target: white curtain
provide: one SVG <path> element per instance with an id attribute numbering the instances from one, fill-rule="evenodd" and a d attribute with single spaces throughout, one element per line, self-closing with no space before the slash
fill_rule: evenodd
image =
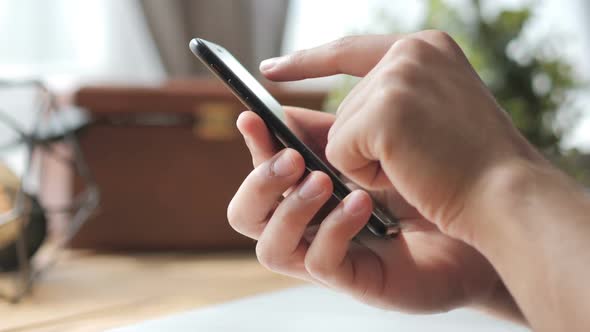
<path id="1" fill-rule="evenodd" d="M 136 0 L 60 0 L 46 1 L 24 0 L 0 0 L 0 77 L 28 77 L 41 78 L 57 86 L 89 81 L 152 82 L 164 78 L 164 71 L 139 6 Z"/>
<path id="2" fill-rule="evenodd" d="M 283 36 L 286 12 L 289 0 L 169 0 L 165 1 L 157 0 L 141 0 L 142 8 L 168 74 L 172 77 L 184 77 L 202 74 L 210 75 L 206 69 L 188 50 L 187 45 L 189 40 L 195 37 L 201 37 L 223 45 L 235 55 L 246 68 L 256 75 L 259 62 L 266 58 L 279 55 Z"/>

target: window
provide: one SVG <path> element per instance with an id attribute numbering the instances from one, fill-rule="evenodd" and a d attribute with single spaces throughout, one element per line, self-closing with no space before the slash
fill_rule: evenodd
<path id="1" fill-rule="evenodd" d="M 97 0 L 78 1 L 74 0 L 39 1 L 29 0 L 0 0 L 0 43 L 3 47 L 0 53 L 0 76 L 12 78 L 41 78 L 54 84 L 67 84 L 74 81 L 101 80 L 130 82 L 137 81 L 153 81 L 163 78 L 164 72 L 137 1 Z"/>

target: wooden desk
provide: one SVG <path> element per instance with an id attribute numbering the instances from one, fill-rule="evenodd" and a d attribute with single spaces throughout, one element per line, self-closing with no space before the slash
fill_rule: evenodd
<path id="1" fill-rule="evenodd" d="M 0 332 L 33 331 L 98 331 L 178 312 L 301 284 L 301 282 L 266 270 L 258 264 L 252 253 L 198 254 L 100 254 L 89 252 L 68 252 L 56 266 L 38 282 L 32 295 L 17 305 L 0 302 Z"/>

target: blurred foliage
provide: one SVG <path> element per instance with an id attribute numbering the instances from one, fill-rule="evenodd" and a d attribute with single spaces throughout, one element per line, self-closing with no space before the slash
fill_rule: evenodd
<path id="1" fill-rule="evenodd" d="M 579 114 L 573 108 L 570 97 L 572 93 L 581 88 L 582 84 L 575 77 L 571 65 L 556 55 L 551 48 L 551 42 L 559 38 L 561 42 L 568 42 L 558 36 L 548 36 L 542 43 L 542 48 L 524 44 L 520 37 L 524 28 L 531 17 L 531 7 L 502 11 L 490 18 L 484 18 L 480 1 L 472 0 L 470 8 L 457 9 L 448 5 L 443 0 L 428 0 L 427 12 L 420 29 L 436 29 L 448 32 L 458 43 L 478 73 L 497 99 L 502 108 L 510 114 L 516 127 L 522 132 L 525 137 L 558 165 L 583 182 L 590 184 L 590 162 L 577 151 L 561 151 L 559 144 L 564 132 L 571 128 Z M 348 77 L 341 86 L 333 91 L 327 105 L 327 109 L 335 109 L 340 102 L 352 87 L 356 80 Z M 377 18 L 380 32 L 385 25 L 390 33 L 399 32 L 395 27 L 395 20 L 379 11 Z"/>

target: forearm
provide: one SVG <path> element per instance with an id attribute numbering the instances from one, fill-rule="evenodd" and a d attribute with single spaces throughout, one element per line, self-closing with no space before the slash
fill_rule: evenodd
<path id="1" fill-rule="evenodd" d="M 532 327 L 540 331 L 566 331 L 587 330 L 590 326 L 590 290 L 588 283 L 590 276 L 590 199 L 584 190 L 560 172 L 548 166 L 519 165 L 500 171 L 489 179 L 479 201 L 482 219 L 471 233 L 472 244 L 485 255 L 496 269 Z"/>

